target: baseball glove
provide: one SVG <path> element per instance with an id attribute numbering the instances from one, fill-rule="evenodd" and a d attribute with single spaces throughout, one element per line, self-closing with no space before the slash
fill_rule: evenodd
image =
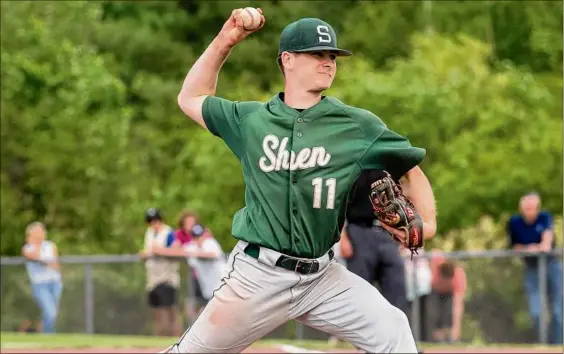
<path id="1" fill-rule="evenodd" d="M 392 233 L 394 239 L 404 245 L 412 254 L 417 254 L 418 249 L 423 247 L 423 221 L 420 215 L 418 215 L 411 201 L 404 195 L 400 185 L 396 184 L 389 173 L 386 172 L 386 176 L 379 179 L 372 183 L 370 198 L 373 208 L 374 214 L 382 223 L 405 232 L 405 239 L 401 239 Z"/>

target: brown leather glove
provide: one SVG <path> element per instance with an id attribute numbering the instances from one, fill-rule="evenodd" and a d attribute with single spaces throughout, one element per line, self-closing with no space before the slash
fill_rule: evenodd
<path id="1" fill-rule="evenodd" d="M 400 185 L 396 184 L 389 173 L 385 172 L 387 176 L 372 182 L 370 198 L 373 207 L 374 215 L 383 223 L 391 227 L 405 231 L 405 239 L 400 239 L 395 235 L 392 234 L 395 240 L 401 243 L 414 254 L 417 254 L 417 250 L 423 247 L 423 221 L 420 215 L 418 215 L 411 201 L 404 195 Z"/>

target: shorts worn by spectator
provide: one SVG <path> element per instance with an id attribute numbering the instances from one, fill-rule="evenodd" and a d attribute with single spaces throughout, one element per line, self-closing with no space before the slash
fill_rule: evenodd
<path id="1" fill-rule="evenodd" d="M 551 214 L 545 211 L 541 211 L 541 197 L 536 193 L 530 193 L 521 197 L 519 205 L 520 213 L 511 217 L 508 223 L 507 228 L 510 240 L 510 245 L 513 249 L 533 253 L 533 257 L 524 257 L 525 267 L 524 281 L 529 307 L 529 311 L 535 330 L 539 332 L 541 305 L 539 283 L 539 255 L 543 252 L 547 252 L 555 248 L 555 243 L 553 231 L 553 223 Z M 548 338 L 550 344 L 563 344 L 563 297 L 562 264 L 557 258 L 551 255 L 546 255 L 546 277 L 548 303 L 551 316 Z"/>
<path id="2" fill-rule="evenodd" d="M 59 307 L 59 303 L 63 287 L 58 258 L 58 251 L 56 246 L 53 242 L 46 240 L 46 230 L 44 225 L 39 222 L 33 222 L 26 227 L 26 243 L 22 249 L 22 254 L 26 259 L 26 269 L 31 283 L 33 296 L 37 304 L 41 310 L 43 332 L 48 333 L 54 333 Z"/>
<path id="3" fill-rule="evenodd" d="M 148 293 L 147 297 L 149 306 L 153 309 L 156 335 L 179 335 L 182 330 L 177 307 L 177 294 L 180 283 L 179 264 L 177 260 L 167 258 L 163 251 L 171 247 L 175 246 L 175 237 L 173 229 L 164 223 L 161 213 L 158 209 L 151 208 L 147 210 L 145 217 L 148 227 L 145 234 L 144 248 L 140 255 L 145 259 L 145 263 L 147 278 L 146 288 Z"/>
<path id="4" fill-rule="evenodd" d="M 467 283 L 466 274 L 463 268 L 456 264 L 453 260 L 449 260 L 435 251 L 431 257 L 432 291 L 437 308 L 436 312 L 437 316 L 434 326 L 433 337 L 436 341 L 459 341 L 462 327 L 462 319 L 464 311 L 464 301 L 466 293 Z"/>

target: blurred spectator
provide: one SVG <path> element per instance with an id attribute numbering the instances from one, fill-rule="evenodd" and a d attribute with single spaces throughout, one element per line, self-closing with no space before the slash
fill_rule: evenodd
<path id="1" fill-rule="evenodd" d="M 168 250 L 167 254 L 172 256 L 187 257 L 189 265 L 196 273 L 197 286 L 195 294 L 198 306 L 195 312 L 198 314 L 212 297 L 215 290 L 220 286 L 226 265 L 226 258 L 222 249 L 219 243 L 214 237 L 210 230 L 199 223 L 195 213 L 187 212 L 181 217 L 182 223 L 185 233 L 191 235 L 191 240 L 183 245 L 181 249 L 176 248 Z"/>
<path id="2" fill-rule="evenodd" d="M 182 328 L 177 307 L 177 293 L 180 285 L 179 264 L 177 260 L 171 259 L 165 256 L 165 250 L 174 246 L 175 237 L 173 229 L 164 223 L 160 210 L 153 208 L 149 208 L 145 214 L 145 220 L 148 226 L 145 234 L 144 249 L 140 252 L 140 256 L 145 260 L 145 265 L 147 273 L 147 281 L 148 301 L 149 305 L 153 310 L 155 334 L 159 336 L 166 335 L 180 336 L 182 332 Z"/>
<path id="3" fill-rule="evenodd" d="M 197 295 L 202 309 L 207 304 L 212 297 L 215 290 L 219 287 L 226 268 L 226 258 L 222 249 L 219 243 L 210 232 L 205 230 L 200 224 L 195 224 L 193 234 L 194 240 L 185 246 L 184 249 L 189 259 L 189 265 L 196 270 L 200 293 Z"/>
<path id="4" fill-rule="evenodd" d="M 194 240 L 193 232 L 199 230 L 198 226 L 194 231 L 194 227 L 198 222 L 196 213 L 191 211 L 183 211 L 178 220 L 178 228 L 176 232 L 176 239 L 183 249 L 187 245 Z M 200 310 L 203 299 L 202 291 L 200 286 L 200 282 L 198 279 L 198 273 L 194 267 L 190 267 L 191 278 L 190 281 L 190 288 L 193 290 L 186 302 L 186 315 L 188 319 L 195 319 Z M 212 233 L 206 228 L 203 236 L 208 236 Z M 176 255 L 179 256 L 186 257 L 185 253 Z"/>
<path id="5" fill-rule="evenodd" d="M 341 233 L 340 248 L 348 269 L 370 283 L 377 281 L 380 291 L 387 301 L 407 314 L 407 305 L 404 261 L 400 254 L 397 242 L 379 224 L 373 213 L 373 208 L 369 198 L 371 183 L 381 177 L 381 172 L 373 170 L 366 170 L 361 173 L 352 190 L 353 194 L 347 209 L 346 219 L 347 223 Z"/>
<path id="6" fill-rule="evenodd" d="M 437 318 L 434 326 L 433 337 L 436 341 L 445 342 L 459 341 L 462 327 L 462 320 L 464 312 L 464 302 L 467 286 L 467 280 L 465 270 L 452 260 L 448 260 L 443 256 L 434 251 L 430 259 L 430 263 L 432 278 L 432 289 L 433 295 L 437 308 Z"/>
<path id="7" fill-rule="evenodd" d="M 177 222 L 177 229 L 175 232 L 175 238 L 182 247 L 192 241 L 193 237 L 192 236 L 192 228 L 196 221 L 196 216 L 194 212 L 188 211 L 183 211 L 180 215 Z"/>
<path id="8" fill-rule="evenodd" d="M 59 302 L 63 287 L 58 258 L 58 250 L 55 244 L 51 241 L 46 240 L 46 227 L 40 222 L 33 222 L 26 227 L 26 243 L 22 248 L 22 255 L 27 259 L 26 266 L 27 272 L 31 283 L 34 299 L 41 310 L 42 318 L 42 327 L 44 333 L 54 333 L 59 309 Z"/>
<path id="9" fill-rule="evenodd" d="M 425 253 L 423 249 L 419 251 L 419 255 L 411 258 L 411 252 L 406 248 L 401 245 L 400 251 L 405 260 L 406 295 L 408 302 L 408 317 L 412 320 L 413 310 L 416 298 L 418 301 L 419 333 L 419 341 L 430 341 L 431 335 L 430 330 L 429 315 L 432 287 L 432 274 L 429 261 L 423 257 Z M 416 326 L 413 322 L 411 326 Z"/>
<path id="10" fill-rule="evenodd" d="M 516 250 L 534 253 L 547 252 L 554 249 L 555 245 L 552 217 L 550 213 L 541 210 L 541 197 L 536 193 L 530 193 L 521 197 L 519 205 L 520 214 L 512 216 L 507 224 L 511 247 Z M 563 304 L 562 267 L 560 260 L 552 255 L 547 255 L 547 272 L 546 276 L 547 294 L 551 315 L 551 324 L 549 330 L 549 343 L 554 344 L 563 344 L 563 326 L 562 322 L 563 314 L 562 308 Z M 541 306 L 539 284 L 538 257 L 524 257 L 525 269 L 524 279 L 530 314 L 535 330 L 539 330 Z"/>

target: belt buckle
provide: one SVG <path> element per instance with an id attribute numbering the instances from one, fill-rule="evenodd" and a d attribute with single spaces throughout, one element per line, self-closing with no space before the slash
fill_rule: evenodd
<path id="1" fill-rule="evenodd" d="M 304 261 L 298 260 L 294 271 L 301 274 L 308 274 L 316 272 L 319 268 L 319 264 L 317 260 L 309 261 Z M 303 269 L 303 272 L 299 271 Z"/>

